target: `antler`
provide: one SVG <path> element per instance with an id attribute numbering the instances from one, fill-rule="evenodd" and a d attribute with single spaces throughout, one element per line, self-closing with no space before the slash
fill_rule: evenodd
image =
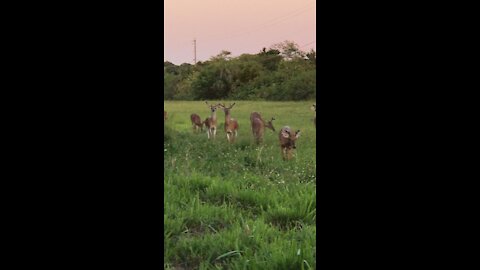
<path id="1" fill-rule="evenodd" d="M 221 104 L 211 105 L 207 103 L 209 102 L 206 101 L 204 102 L 208 105 L 206 106 L 212 107 L 216 107 L 220 105 Z"/>
<path id="2" fill-rule="evenodd" d="M 231 109 L 236 103 L 231 104 L 228 108 L 223 104 L 219 103 L 216 105 L 226 109 Z"/>

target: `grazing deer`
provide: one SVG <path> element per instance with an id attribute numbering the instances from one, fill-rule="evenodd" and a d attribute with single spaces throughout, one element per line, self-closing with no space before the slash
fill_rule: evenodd
<path id="1" fill-rule="evenodd" d="M 295 143 L 298 138 L 299 138 L 300 134 L 300 130 L 297 130 L 293 135 L 291 130 L 289 126 L 284 126 L 280 131 L 279 136 L 280 144 L 282 152 L 282 156 L 283 160 L 288 160 L 292 158 L 293 154 L 293 149 L 296 149 Z"/>
<path id="2" fill-rule="evenodd" d="M 314 124 L 316 128 L 316 104 L 313 104 L 311 108 L 315 113 L 314 120 Z"/>
<path id="3" fill-rule="evenodd" d="M 191 119 L 193 131 L 198 131 L 199 128 L 201 132 L 202 130 L 203 132 L 203 126 L 205 122 L 201 121 L 201 119 L 199 115 L 194 113 L 190 116 Z"/>
<path id="4" fill-rule="evenodd" d="M 164 122 L 167 118 L 167 113 L 164 109 Z"/>
<path id="5" fill-rule="evenodd" d="M 216 111 L 218 107 L 218 103 L 217 105 L 209 105 L 207 101 L 205 101 L 205 102 L 210 109 L 211 111 L 211 116 L 207 118 L 204 122 L 205 125 L 207 129 L 207 135 L 209 140 L 211 136 L 214 140 L 215 139 L 217 127 L 216 126 L 217 124 Z"/>
<path id="6" fill-rule="evenodd" d="M 252 112 L 250 116 L 252 131 L 255 141 L 258 144 L 263 141 L 263 137 L 265 129 L 268 128 L 275 132 L 275 129 L 272 122 L 276 119 L 272 117 L 272 119 L 266 123 L 258 112 Z"/>
<path id="7" fill-rule="evenodd" d="M 236 120 L 232 118 L 231 117 L 230 111 L 235 104 L 236 103 L 234 103 L 227 107 L 223 104 L 219 104 L 217 105 L 224 109 L 225 116 L 225 124 L 224 129 L 227 135 L 227 140 L 231 143 L 233 143 L 235 139 L 238 135 L 238 130 L 239 126 L 237 120 Z"/>

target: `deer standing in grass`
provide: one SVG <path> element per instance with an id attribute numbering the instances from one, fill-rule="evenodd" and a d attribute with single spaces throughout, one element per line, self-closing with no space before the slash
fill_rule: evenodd
<path id="1" fill-rule="evenodd" d="M 313 104 L 311 108 L 315 113 L 314 120 L 314 124 L 316 128 L 316 104 Z"/>
<path id="2" fill-rule="evenodd" d="M 284 126 L 280 131 L 279 136 L 280 144 L 282 152 L 282 156 L 283 160 L 290 160 L 293 156 L 293 149 L 296 149 L 295 141 L 299 138 L 300 134 L 300 130 L 297 130 L 294 134 L 292 131 L 289 126 Z"/>
<path id="3" fill-rule="evenodd" d="M 209 140 L 212 136 L 212 138 L 215 139 L 217 127 L 216 128 L 217 122 L 216 111 L 218 107 L 218 103 L 217 105 L 209 105 L 207 101 L 205 101 L 205 102 L 210 109 L 211 111 L 211 116 L 207 118 L 204 122 L 205 125 L 207 129 L 207 135 Z"/>
<path id="4" fill-rule="evenodd" d="M 258 144 L 262 142 L 265 129 L 268 128 L 275 132 L 275 129 L 272 122 L 276 119 L 274 118 L 273 118 L 265 123 L 261 116 L 258 112 L 252 112 L 250 116 L 252 131 L 255 141 Z"/>
<path id="5" fill-rule="evenodd" d="M 230 111 L 233 107 L 236 104 L 234 103 L 227 107 L 223 104 L 219 104 L 217 105 L 224 109 L 225 117 L 225 124 L 224 129 L 227 135 L 227 138 L 228 142 L 233 143 L 238 135 L 238 130 L 239 126 L 237 120 L 231 118 L 231 114 Z"/>
<path id="6" fill-rule="evenodd" d="M 201 121 L 201 119 L 199 115 L 194 113 L 189 117 L 191 118 L 192 126 L 194 132 L 198 132 L 198 130 L 203 131 L 203 126 L 205 122 Z"/>

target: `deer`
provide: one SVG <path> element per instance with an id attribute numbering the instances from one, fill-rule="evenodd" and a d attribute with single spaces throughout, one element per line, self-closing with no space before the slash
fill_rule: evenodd
<path id="1" fill-rule="evenodd" d="M 167 113 L 164 109 L 164 121 L 167 120 Z"/>
<path id="2" fill-rule="evenodd" d="M 201 130 L 199 131 L 203 131 L 203 126 L 205 122 L 201 120 L 200 116 L 198 114 L 193 113 L 190 117 L 192 125 L 193 130 L 194 132 L 198 131 L 199 128 Z"/>
<path id="3" fill-rule="evenodd" d="M 231 104 L 228 108 L 223 104 L 218 103 L 220 104 L 217 105 L 222 108 L 225 114 L 225 122 L 224 129 L 226 133 L 228 142 L 233 143 L 238 135 L 238 130 L 239 126 L 237 120 L 231 118 L 231 114 L 230 111 L 236 103 Z"/>
<path id="4" fill-rule="evenodd" d="M 211 116 L 206 118 L 206 119 L 204 122 L 205 125 L 207 129 L 207 134 L 209 140 L 212 136 L 212 138 L 215 139 L 217 127 L 216 128 L 217 122 L 216 111 L 218 107 L 218 103 L 217 105 L 209 105 L 207 101 L 205 101 L 205 102 L 210 109 L 211 111 Z"/>
<path id="5" fill-rule="evenodd" d="M 292 129 L 288 126 L 284 126 L 280 131 L 279 135 L 279 139 L 282 153 L 282 156 L 283 160 L 289 160 L 292 158 L 293 154 L 293 149 L 296 149 L 295 141 L 299 138 L 300 134 L 300 130 L 298 130 L 294 133 L 292 133 Z"/>
<path id="6" fill-rule="evenodd" d="M 316 129 L 316 104 L 313 104 L 311 108 L 315 113 L 314 120 L 314 125 Z"/>
<path id="7" fill-rule="evenodd" d="M 273 116 L 270 121 L 265 122 L 262 118 L 259 112 L 252 112 L 250 116 L 252 131 L 255 141 L 258 144 L 262 142 L 265 129 L 268 128 L 275 132 L 275 129 L 272 122 L 276 119 Z"/>

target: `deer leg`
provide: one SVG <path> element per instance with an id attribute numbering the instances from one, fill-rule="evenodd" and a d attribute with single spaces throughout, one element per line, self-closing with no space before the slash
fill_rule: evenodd
<path id="1" fill-rule="evenodd" d="M 288 160 L 291 160 L 293 156 L 293 150 L 291 149 L 289 149 L 287 153 L 288 154 L 287 158 L 288 156 Z"/>

